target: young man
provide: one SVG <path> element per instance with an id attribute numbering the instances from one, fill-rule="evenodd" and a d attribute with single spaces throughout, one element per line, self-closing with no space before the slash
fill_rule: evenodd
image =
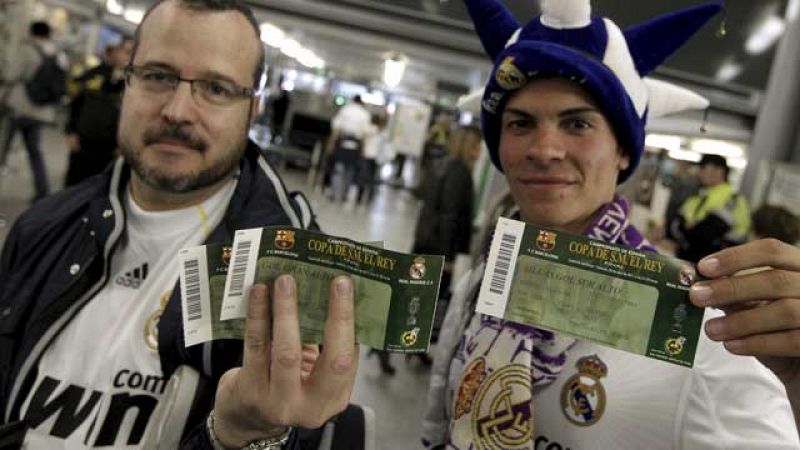
<path id="1" fill-rule="evenodd" d="M 754 358 L 733 356 L 722 346 L 703 338 L 692 369 L 681 368 L 543 330 L 473 313 L 484 268 L 481 264 L 457 286 L 437 347 L 422 438 L 428 449 L 647 449 L 797 448 L 799 443 L 784 385 L 794 400 L 798 378 L 795 358 L 762 360 L 783 380 L 784 386 Z M 610 19 L 591 17 L 589 1 L 545 0 L 542 15 L 522 27 L 498 1 L 466 1 L 478 33 L 495 66 L 482 98 L 483 133 L 493 161 L 504 173 L 518 208 L 515 218 L 647 251 L 655 250 L 628 221 L 628 202 L 615 195 L 615 186 L 635 169 L 642 151 L 646 118 L 702 104 L 685 90 L 642 79 L 720 9 L 718 5 L 701 6 L 660 18 L 622 33 Z M 700 272 L 715 280 L 694 285 L 691 300 L 701 306 L 737 303 L 755 299 L 778 300 L 765 307 L 740 306 L 728 318 L 712 312 L 705 328 L 712 340 L 725 340 L 727 349 L 736 354 L 797 355 L 796 323 L 775 316 L 778 310 L 797 310 L 800 296 L 800 252 L 769 240 L 728 250 L 699 263 Z M 723 277 L 753 264 L 778 268 L 748 277 Z"/>
<path id="2" fill-rule="evenodd" d="M 310 212 L 290 193 L 246 136 L 256 103 L 254 93 L 265 62 L 257 25 L 251 11 L 234 0 L 166 0 L 151 7 L 136 32 L 132 59 L 126 70 L 126 87 L 122 101 L 118 138 L 122 158 L 101 175 L 40 202 L 18 219 L 6 242 L 0 262 L 0 402 L 2 422 L 28 428 L 23 442 L 29 448 L 73 448 L 126 445 L 130 448 L 294 448 L 296 438 L 291 426 L 316 427 L 347 406 L 357 364 L 353 317 L 352 285 L 348 277 L 333 280 L 323 354 L 304 356 L 299 337 L 296 288 L 292 276 L 280 276 L 273 287 L 255 286 L 250 293 L 244 342 L 224 341 L 184 347 L 176 254 L 180 248 L 210 242 L 231 242 L 235 230 L 268 225 L 315 226 Z"/>

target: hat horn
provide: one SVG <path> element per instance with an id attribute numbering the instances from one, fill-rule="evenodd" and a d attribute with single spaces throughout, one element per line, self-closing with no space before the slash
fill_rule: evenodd
<path id="1" fill-rule="evenodd" d="M 542 0 L 542 9 L 541 22 L 548 27 L 556 29 L 562 29 L 581 28 L 589 25 L 591 21 L 591 7 L 590 0 Z"/>
<path id="2" fill-rule="evenodd" d="M 719 0 L 711 3 L 696 6 L 655 18 L 627 29 L 624 33 L 638 72 L 642 76 L 650 73 L 688 40 L 712 17 L 722 10 L 723 6 Z"/>
<path id="3" fill-rule="evenodd" d="M 520 26 L 519 22 L 514 17 L 498 0 L 465 0 L 468 11 L 475 26 L 475 29 L 482 43 L 485 50 L 492 60 L 496 59 L 504 49 L 507 42 Z"/>

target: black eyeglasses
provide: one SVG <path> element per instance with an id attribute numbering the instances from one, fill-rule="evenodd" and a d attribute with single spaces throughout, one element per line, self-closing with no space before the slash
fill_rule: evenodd
<path id="1" fill-rule="evenodd" d="M 190 84 L 192 95 L 210 105 L 226 107 L 234 104 L 241 100 L 249 98 L 255 93 L 255 89 L 242 87 L 233 82 L 225 80 L 193 79 L 182 78 L 177 73 L 161 68 L 128 65 L 125 69 L 126 85 L 136 88 L 140 88 L 145 91 L 154 94 L 165 94 L 174 92 L 182 81 Z"/>

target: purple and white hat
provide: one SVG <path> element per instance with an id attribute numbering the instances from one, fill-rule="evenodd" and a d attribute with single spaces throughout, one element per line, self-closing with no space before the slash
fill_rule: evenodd
<path id="1" fill-rule="evenodd" d="M 620 144 L 629 154 L 631 166 L 620 174 L 618 182 L 624 182 L 638 165 L 644 146 L 645 126 L 648 118 L 654 118 L 689 109 L 703 109 L 709 107 L 706 99 L 684 88 L 645 77 L 682 45 L 713 16 L 723 9 L 720 1 L 708 3 L 652 19 L 623 31 L 610 19 L 591 15 L 590 0 L 542 0 L 542 14 L 522 27 L 512 15 L 498 0 L 464 0 L 484 48 L 495 64 L 483 93 L 481 106 L 483 133 L 493 164 L 502 171 L 499 158 L 500 124 L 501 115 L 510 94 L 526 85 L 530 80 L 543 77 L 562 77 L 578 83 L 591 94 L 610 122 Z"/>

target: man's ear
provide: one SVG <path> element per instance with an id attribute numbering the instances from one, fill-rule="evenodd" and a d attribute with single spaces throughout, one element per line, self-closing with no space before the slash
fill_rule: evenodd
<path id="1" fill-rule="evenodd" d="M 628 152 L 621 148 L 618 149 L 620 157 L 618 163 L 618 170 L 622 171 L 628 169 L 630 166 L 630 157 Z"/>
<path id="2" fill-rule="evenodd" d="M 253 100 L 251 104 L 251 109 L 249 115 L 249 125 L 253 124 L 256 118 L 262 98 L 262 94 L 254 94 Z"/>

